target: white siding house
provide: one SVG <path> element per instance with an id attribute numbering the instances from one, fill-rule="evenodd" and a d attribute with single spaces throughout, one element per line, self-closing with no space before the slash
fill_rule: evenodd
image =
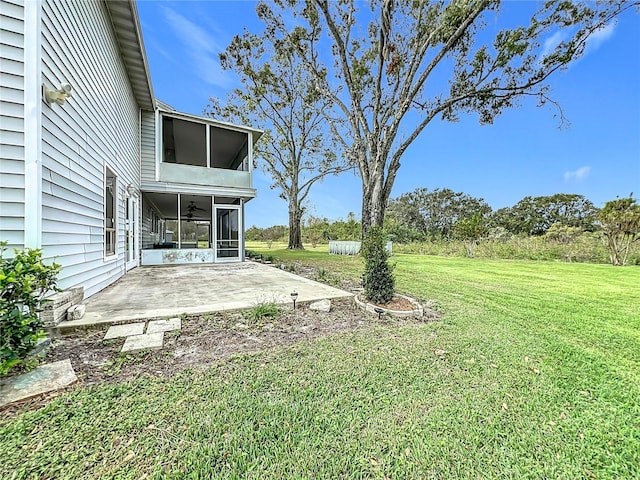
<path id="1" fill-rule="evenodd" d="M 63 265 L 58 284 L 63 288 L 83 286 L 87 296 L 97 292 L 140 264 L 157 264 L 199 261 L 242 261 L 244 203 L 255 196 L 251 174 L 253 142 L 259 137 L 260 131 L 179 113 L 154 98 L 134 0 L 0 0 L 0 237 L 12 248 L 42 248 L 45 257 Z"/>
<path id="2" fill-rule="evenodd" d="M 24 61 L 25 51 L 25 10 L 22 2 L 3 1 L 0 10 L 0 229 L 2 233 L 1 239 L 7 241 L 10 248 L 23 248 L 25 243 L 25 124 L 24 116 L 25 100 L 25 65 Z"/>

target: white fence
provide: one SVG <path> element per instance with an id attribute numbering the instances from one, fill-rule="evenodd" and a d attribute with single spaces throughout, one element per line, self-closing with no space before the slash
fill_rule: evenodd
<path id="1" fill-rule="evenodd" d="M 341 241 L 329 240 L 329 254 L 346 255 L 356 255 L 359 253 L 361 246 L 361 241 Z M 388 241 L 386 245 L 386 249 L 391 256 L 392 253 L 392 242 Z"/>

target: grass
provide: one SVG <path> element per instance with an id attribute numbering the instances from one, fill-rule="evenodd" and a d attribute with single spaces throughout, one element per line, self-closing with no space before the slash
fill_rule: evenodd
<path id="1" fill-rule="evenodd" d="M 149 378 L 126 384 L 78 389 L 54 400 L 43 409 L 0 421 L 0 478 L 204 478 L 255 479 L 297 478 L 400 479 L 500 478 L 623 479 L 640 477 L 640 269 L 601 265 L 456 259 L 396 254 L 398 288 L 412 296 L 432 300 L 445 315 L 441 322 L 401 328 L 372 328 L 231 359 L 206 372 L 186 372 L 168 381 Z M 311 262 L 324 269 L 357 278 L 361 260 L 330 256 L 322 252 L 289 252 L 271 248 L 270 253 L 287 261 Z"/>
<path id="2" fill-rule="evenodd" d="M 281 312 L 281 308 L 278 304 L 271 302 L 260 302 L 247 311 L 243 312 L 244 317 L 251 322 L 255 323 L 259 322 L 263 320 L 271 320 L 279 316 Z"/>

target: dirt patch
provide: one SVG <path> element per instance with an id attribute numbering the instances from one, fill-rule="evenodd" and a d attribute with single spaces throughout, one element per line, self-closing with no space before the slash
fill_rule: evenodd
<path id="1" fill-rule="evenodd" d="M 412 311 L 414 308 L 414 306 L 408 299 L 395 295 L 389 303 L 385 304 L 380 304 L 373 302 L 369 302 L 373 305 L 378 307 L 382 307 L 386 309 L 398 311 Z"/>
<path id="2" fill-rule="evenodd" d="M 401 319 L 384 317 L 380 320 L 358 308 L 352 298 L 332 300 L 331 312 L 319 312 L 310 310 L 307 304 L 300 306 L 294 311 L 287 306 L 277 318 L 254 321 L 245 317 L 242 312 L 217 313 L 183 317 L 181 331 L 165 332 L 163 349 L 129 354 L 119 353 L 125 338 L 103 340 L 105 330 L 67 334 L 54 340 L 53 347 L 46 358 L 47 362 L 70 358 L 73 367 L 81 383 L 87 385 L 127 381 L 145 374 L 156 376 L 169 377 L 181 370 L 189 368 L 206 369 L 223 359 L 232 355 L 249 353 L 342 332 L 384 324 L 400 326 L 423 322 L 429 318 L 418 319 L 414 318 Z"/>

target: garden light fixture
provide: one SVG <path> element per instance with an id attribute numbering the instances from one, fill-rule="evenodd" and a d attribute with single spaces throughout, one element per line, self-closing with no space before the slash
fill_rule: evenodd
<path id="1" fill-rule="evenodd" d="M 290 293 L 293 303 L 293 307 L 294 311 L 296 307 L 296 302 L 298 295 L 299 294 L 295 291 L 297 290 L 293 290 L 291 294 Z"/>

